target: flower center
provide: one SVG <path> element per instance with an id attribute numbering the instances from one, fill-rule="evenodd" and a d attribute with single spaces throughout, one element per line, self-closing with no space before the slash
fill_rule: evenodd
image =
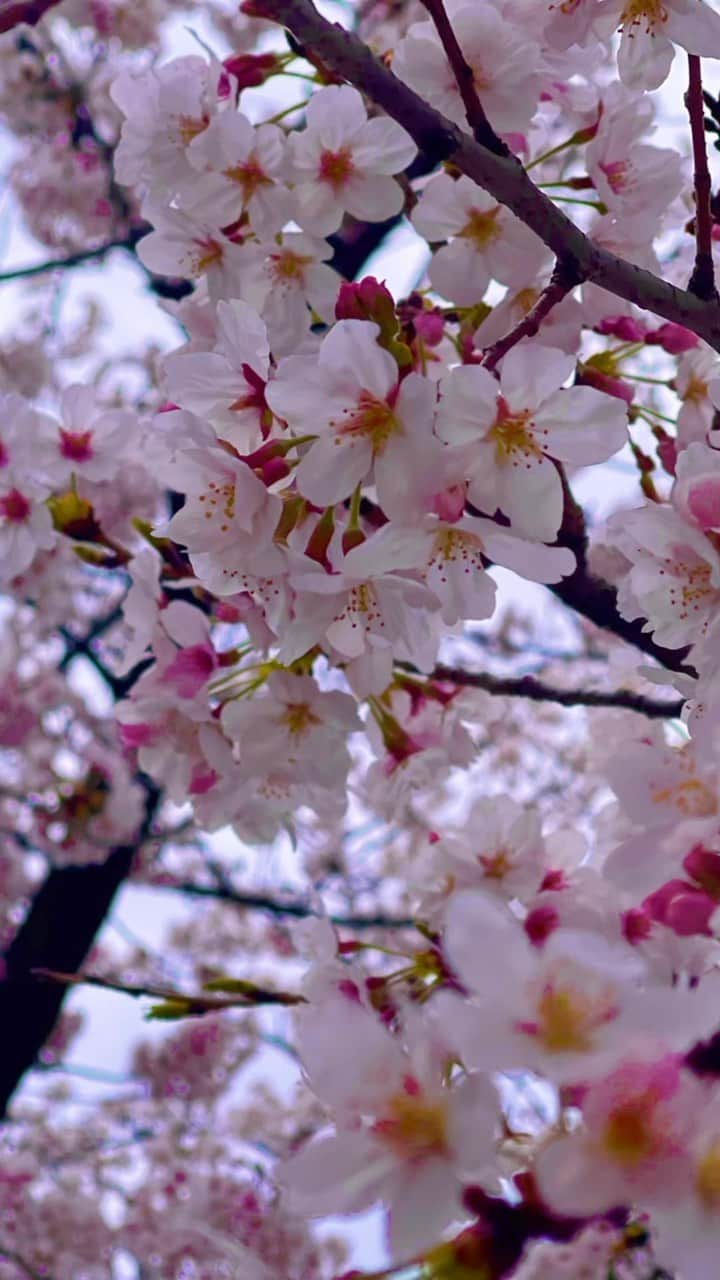
<path id="1" fill-rule="evenodd" d="M 468 221 L 459 232 L 459 236 L 470 240 L 474 247 L 479 250 L 485 249 L 491 242 L 499 237 L 501 233 L 497 223 L 499 211 L 499 206 L 495 206 L 492 210 L 486 211 L 472 208 Z"/>
<path id="2" fill-rule="evenodd" d="M 445 1109 L 440 1101 L 430 1101 L 418 1093 L 399 1093 L 391 1098 L 385 1116 L 373 1125 L 373 1131 L 399 1155 L 405 1159 L 415 1160 L 443 1153 L 447 1148 L 446 1119 Z"/>
<path id="3" fill-rule="evenodd" d="M 343 438 L 354 437 L 366 437 L 372 444 L 373 456 L 382 453 L 391 435 L 396 432 L 402 433 L 402 428 L 392 409 L 386 400 L 379 400 L 369 392 L 361 391 L 356 407 L 343 410 L 344 417 L 339 421 L 331 421 L 330 426 L 336 431 L 336 442 L 340 443 Z"/>
<path id="4" fill-rule="evenodd" d="M 319 718 L 306 703 L 288 703 L 281 717 L 281 723 L 285 725 L 292 736 L 299 736 L 314 725 L 322 723 Z"/>
<path id="5" fill-rule="evenodd" d="M 209 123 L 209 117 L 196 118 L 188 115 L 180 115 L 178 123 L 178 131 L 183 145 L 187 146 L 206 129 Z"/>
<path id="6" fill-rule="evenodd" d="M 604 1128 L 602 1141 L 606 1151 L 619 1164 L 632 1167 L 640 1163 L 650 1155 L 655 1145 L 655 1140 L 651 1124 L 651 1103 L 647 1097 L 641 1096 L 618 1106 L 611 1113 Z"/>
<path id="7" fill-rule="evenodd" d="M 655 34 L 655 29 L 658 25 L 667 21 L 668 12 L 661 0 L 628 0 L 621 14 L 621 28 L 624 30 L 644 23 L 646 34 Z"/>
<path id="8" fill-rule="evenodd" d="M 216 240 L 209 238 L 195 241 L 196 250 L 193 263 L 194 271 L 199 274 L 205 271 L 211 266 L 218 264 L 223 258 L 223 251 L 221 246 Z"/>
<path id="9" fill-rule="evenodd" d="M 336 152 L 325 150 L 321 153 L 319 168 L 319 178 L 328 183 L 336 193 L 343 187 L 354 173 L 355 168 L 350 147 L 345 145 Z"/>
<path id="10" fill-rule="evenodd" d="M 478 855 L 478 862 L 482 867 L 486 879 L 502 881 L 511 869 L 511 861 L 507 848 L 501 847 L 488 855 Z"/>
<path id="11" fill-rule="evenodd" d="M 681 397 L 684 403 L 702 404 L 708 396 L 708 385 L 706 381 L 695 375 L 691 375 L 684 393 Z"/>
<path id="12" fill-rule="evenodd" d="M 78 462 L 89 461 L 93 456 L 93 451 L 91 443 L 92 434 L 90 430 L 82 432 L 73 432 L 60 428 L 60 452 L 63 457 Z"/>
<path id="13" fill-rule="evenodd" d="M 303 282 L 305 277 L 305 267 L 313 262 L 310 256 L 298 254 L 288 249 L 283 249 L 280 253 L 270 255 L 270 270 L 274 279 L 280 283 L 290 281 Z"/>
<path id="14" fill-rule="evenodd" d="M 205 520 L 210 520 L 218 516 L 221 520 L 220 529 L 223 533 L 229 530 L 229 522 L 234 518 L 236 490 L 233 483 L 220 484 L 214 481 L 210 481 L 205 492 L 198 496 L 198 501 L 204 505 L 203 512 Z"/>
<path id="15" fill-rule="evenodd" d="M 612 191 L 616 194 L 623 191 L 628 183 L 630 167 L 629 161 L 620 160 L 604 164 L 600 164 L 600 168 L 606 176 L 609 185 Z"/>
<path id="16" fill-rule="evenodd" d="M 705 817 L 714 814 L 717 806 L 715 798 L 710 788 L 698 778 L 692 777 L 670 786 L 654 788 L 651 793 L 652 801 L 658 804 L 672 804 L 686 817 Z"/>
<path id="17" fill-rule="evenodd" d="M 31 514 L 31 505 L 21 492 L 14 488 L 0 498 L 0 513 L 7 522 L 17 524 L 25 523 Z"/>
<path id="18" fill-rule="evenodd" d="M 514 465 L 519 465 L 519 459 L 513 455 L 522 454 L 526 459 L 539 457 L 541 452 L 530 430 L 532 423 L 529 409 L 513 415 L 502 396 L 498 396 L 498 415 L 488 434 L 490 439 L 494 442 L 496 450 L 496 461 L 500 465 L 512 460 Z"/>
<path id="19" fill-rule="evenodd" d="M 244 203 L 248 202 L 260 188 L 272 185 L 272 180 L 267 175 L 254 157 L 250 157 L 244 164 L 233 166 L 223 171 L 224 176 L 241 187 Z"/>
<path id="20" fill-rule="evenodd" d="M 720 1140 L 716 1139 L 707 1149 L 697 1165 L 695 1182 L 697 1194 L 706 1208 L 717 1211 L 720 1206 Z"/>

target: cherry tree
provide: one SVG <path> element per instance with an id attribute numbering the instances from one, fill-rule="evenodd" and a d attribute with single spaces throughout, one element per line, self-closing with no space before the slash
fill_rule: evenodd
<path id="1" fill-rule="evenodd" d="M 207 0 L 0 0 L 0 112 L 7 195 L 0 334 L 0 1018 L 0 1280 L 533 1280 L 708 1280 L 720 1245 L 720 528 L 720 196 L 711 173 L 720 141 L 720 14 L 708 0 Z M 118 1009 L 138 1012 L 127 1044 L 115 1032 Z"/>

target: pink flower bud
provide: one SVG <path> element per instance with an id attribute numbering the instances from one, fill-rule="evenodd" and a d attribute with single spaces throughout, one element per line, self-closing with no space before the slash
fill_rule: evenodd
<path id="1" fill-rule="evenodd" d="M 668 322 L 647 334 L 645 340 L 648 344 L 659 345 L 669 354 L 676 355 L 697 347 L 699 343 L 699 338 L 689 330 L 679 325 Z"/>

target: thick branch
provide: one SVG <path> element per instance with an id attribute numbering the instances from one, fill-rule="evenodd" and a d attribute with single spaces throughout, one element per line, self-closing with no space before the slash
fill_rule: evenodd
<path id="1" fill-rule="evenodd" d="M 61 0 L 10 0 L 9 3 L 0 4 L 0 33 L 8 31 L 21 24 L 33 26 L 37 24 L 49 9 L 58 4 Z"/>
<path id="2" fill-rule="evenodd" d="M 321 17 L 310 0 L 253 0 L 253 13 L 285 25 L 300 44 L 310 46 L 332 71 L 358 88 L 408 131 L 422 151 L 437 163 L 448 160 L 522 220 L 562 261 L 574 263 L 580 279 L 590 281 L 615 295 L 695 332 L 716 350 L 720 350 L 720 303 L 705 301 L 594 244 L 531 180 L 518 160 L 511 156 L 498 156 L 466 134 L 430 106 L 383 65 L 355 35 Z"/>
<path id="3" fill-rule="evenodd" d="M 465 110 L 467 120 L 477 141 L 498 155 L 509 155 L 509 149 L 497 135 L 490 124 L 476 90 L 473 72 L 465 58 L 449 19 L 445 7 L 444 0 L 421 0 L 431 17 L 455 77 Z"/>
<path id="4" fill-rule="evenodd" d="M 52 1031 L 62 1006 L 64 987 L 39 984 L 32 974 L 39 967 L 68 971 L 79 970 L 91 949 L 119 888 L 129 873 L 137 849 L 149 833 L 159 801 L 159 793 L 151 781 L 145 779 L 146 801 L 144 820 L 135 843 L 116 847 L 103 864 L 57 869 L 50 873 L 35 897 L 26 918 L 3 957 L 3 978 L 0 984 L 0 1024 L 6 1031 L 0 1056 L 0 1116 L 5 1114 L 10 1098 L 24 1074 L 34 1063 L 38 1053 Z"/>
<path id="5" fill-rule="evenodd" d="M 701 74 L 701 61 L 699 56 L 688 54 L 689 82 L 685 100 L 690 122 L 694 167 L 694 179 L 696 254 L 694 268 L 687 288 L 701 299 L 718 301 L 715 285 L 712 246 L 711 181 L 708 165 L 704 121 L 704 107 Z"/>
<path id="6" fill-rule="evenodd" d="M 626 709 L 637 712 L 651 718 L 677 718 L 682 710 L 684 700 L 660 701 L 626 690 L 601 691 L 597 690 L 567 689 L 549 685 L 533 676 L 503 677 L 484 672 L 475 672 L 438 665 L 432 672 L 432 678 L 467 687 L 480 688 L 492 694 L 525 698 L 532 701 L 555 703 L 564 706 L 609 707 Z"/>

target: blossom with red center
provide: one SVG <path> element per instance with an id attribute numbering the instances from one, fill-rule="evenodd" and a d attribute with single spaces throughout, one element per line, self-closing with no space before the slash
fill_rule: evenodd
<path id="1" fill-rule="evenodd" d="M 306 128 L 291 137 L 294 180 L 295 218 L 302 228 L 312 233 L 324 236 L 338 230 L 345 211 L 363 220 L 380 221 L 399 213 L 403 203 L 403 191 L 393 176 L 406 168 L 416 155 L 416 146 L 407 133 L 396 122 L 380 116 L 369 120 L 360 94 L 356 89 L 345 86 L 327 86 L 311 97 L 306 108 Z"/>

